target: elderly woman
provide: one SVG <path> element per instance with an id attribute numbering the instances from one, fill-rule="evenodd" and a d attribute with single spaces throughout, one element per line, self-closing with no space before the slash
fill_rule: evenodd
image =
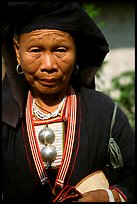
<path id="1" fill-rule="evenodd" d="M 4 203 L 39 202 L 61 202 L 65 201 L 86 202 L 122 202 L 134 200 L 134 186 L 133 182 L 134 166 L 134 133 L 130 125 L 126 116 L 120 108 L 115 106 L 114 102 L 109 97 L 102 93 L 95 90 L 95 85 L 94 76 L 97 70 L 101 65 L 108 51 L 108 45 L 103 35 L 98 27 L 77 2 L 64 2 L 9 2 L 4 5 L 3 26 L 3 56 L 6 69 L 6 73 L 3 83 L 3 107 L 2 142 L 3 176 L 2 195 Z M 84 178 L 92 173 L 102 171 L 109 183 L 108 188 L 104 187 L 88 190 L 88 192 L 82 192 L 77 188 L 77 184 Z M 91 81 L 83 81 L 82 77 L 87 72 L 84 70 L 90 70 Z"/>

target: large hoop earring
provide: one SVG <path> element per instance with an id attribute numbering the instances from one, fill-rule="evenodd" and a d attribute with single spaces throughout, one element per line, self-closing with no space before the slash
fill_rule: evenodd
<path id="1" fill-rule="evenodd" d="M 16 67 L 16 69 L 17 73 L 21 75 L 22 74 L 24 73 L 21 68 L 21 65 L 19 63 Z M 20 66 L 20 71 L 19 69 Z"/>
<path id="2" fill-rule="evenodd" d="M 74 74 L 77 74 L 79 71 L 79 66 L 77 65 L 75 65 L 76 68 L 74 70 Z"/>

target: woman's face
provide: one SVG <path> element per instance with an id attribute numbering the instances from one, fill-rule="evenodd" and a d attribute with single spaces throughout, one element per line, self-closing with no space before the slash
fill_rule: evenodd
<path id="1" fill-rule="evenodd" d="M 50 30 L 42 29 L 40 30 L 36 30 L 26 34 L 21 34 L 19 42 L 14 40 L 14 45 L 15 47 L 18 64 L 20 64 L 25 75 L 26 79 L 32 87 L 34 91 L 44 94 L 52 93 L 56 93 L 62 90 L 67 88 L 69 80 L 75 64 L 76 60 L 76 50 L 74 41 L 70 34 L 59 30 Z"/>

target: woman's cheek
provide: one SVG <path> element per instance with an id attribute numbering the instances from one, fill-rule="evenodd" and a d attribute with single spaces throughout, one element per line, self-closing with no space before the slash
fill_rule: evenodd
<path id="1" fill-rule="evenodd" d="M 35 82 L 35 78 L 34 75 L 32 75 L 27 72 L 24 73 L 24 74 L 27 81 L 31 86 L 33 86 Z"/>
<path id="2" fill-rule="evenodd" d="M 36 72 L 38 68 L 38 64 L 36 60 L 35 60 L 31 57 L 26 57 L 28 58 L 23 58 L 21 61 L 21 65 L 24 72 L 27 73 L 27 72 L 31 74 L 35 73 Z"/>

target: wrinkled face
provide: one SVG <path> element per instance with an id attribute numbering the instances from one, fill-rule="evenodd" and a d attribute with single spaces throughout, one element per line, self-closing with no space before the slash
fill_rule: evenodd
<path id="1" fill-rule="evenodd" d="M 42 93 L 42 94 L 55 93 L 64 89 L 68 86 L 68 83 L 76 61 L 76 50 L 74 41 L 70 34 L 62 31 L 56 30 L 40 29 L 42 30 L 36 30 L 26 34 L 21 34 L 19 42 L 14 39 L 14 47 L 15 47 L 18 64 L 20 64 L 25 75 L 26 79 L 32 87 L 34 91 Z"/>

